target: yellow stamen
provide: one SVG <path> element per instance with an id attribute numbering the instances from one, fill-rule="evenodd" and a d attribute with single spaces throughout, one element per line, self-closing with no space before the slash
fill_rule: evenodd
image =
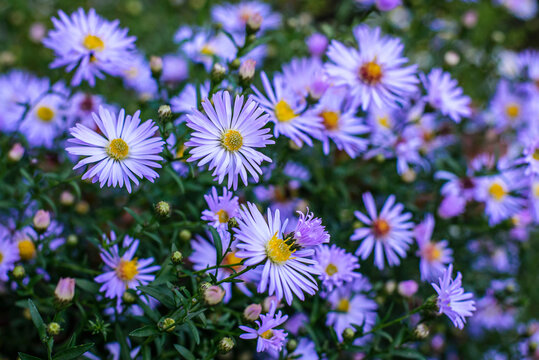
<path id="1" fill-rule="evenodd" d="M 207 44 L 203 46 L 200 51 L 202 55 L 212 56 L 216 53 L 215 52 L 211 46 Z"/>
<path id="2" fill-rule="evenodd" d="M 88 34 L 84 39 L 82 45 L 91 51 L 102 51 L 104 48 L 104 43 L 102 39 L 96 36 Z"/>
<path id="3" fill-rule="evenodd" d="M 230 218 L 228 214 L 225 210 L 221 209 L 222 210 L 217 211 L 218 218 L 220 223 L 226 223 L 228 222 Z"/>
<path id="4" fill-rule="evenodd" d="M 232 252 L 227 253 L 227 255 L 223 258 L 222 263 L 224 265 L 231 265 L 238 264 L 242 262 L 243 258 L 239 258 L 235 255 L 236 253 L 232 251 Z M 241 266 L 242 265 L 238 265 L 230 268 L 237 272 L 240 270 Z"/>
<path id="5" fill-rule="evenodd" d="M 498 183 L 493 183 L 489 188 L 489 190 L 488 190 L 490 194 L 495 200 L 499 201 L 503 199 L 507 193 L 503 186 Z"/>
<path id="6" fill-rule="evenodd" d="M 291 120 L 297 116 L 287 102 L 283 100 L 280 100 L 275 106 L 274 110 L 275 116 L 279 122 L 287 122 Z"/>
<path id="7" fill-rule="evenodd" d="M 535 183 L 533 186 L 533 193 L 536 198 L 539 198 L 539 183 Z"/>
<path id="8" fill-rule="evenodd" d="M 327 265 L 326 270 L 325 270 L 328 275 L 331 276 L 338 272 L 338 268 L 333 264 L 331 263 Z"/>
<path id="9" fill-rule="evenodd" d="M 506 111 L 507 115 L 511 118 L 515 118 L 519 116 L 520 112 L 520 108 L 518 104 L 514 103 L 513 103 L 506 105 Z"/>
<path id="10" fill-rule="evenodd" d="M 374 233 L 377 237 L 382 237 L 386 235 L 390 230 L 390 226 L 386 220 L 382 219 L 376 219 L 373 224 L 372 229 Z"/>
<path id="11" fill-rule="evenodd" d="M 267 339 L 271 339 L 273 336 L 273 331 L 270 329 L 266 331 L 260 335 L 262 338 Z"/>
<path id="12" fill-rule="evenodd" d="M 19 255 L 21 259 L 26 261 L 34 258 L 36 254 L 36 248 L 33 242 L 29 239 L 26 239 L 19 242 L 18 243 Z"/>
<path id="13" fill-rule="evenodd" d="M 336 310 L 342 312 L 348 312 L 350 307 L 350 303 L 348 299 L 344 298 L 340 300 L 337 306 Z"/>
<path id="14" fill-rule="evenodd" d="M 39 119 L 44 122 L 51 122 L 55 115 L 54 110 L 47 106 L 41 106 L 36 110 L 36 114 Z"/>
<path id="15" fill-rule="evenodd" d="M 178 147 L 175 157 L 176 158 L 181 158 L 184 156 L 185 148 L 185 147 L 182 143 L 182 145 Z"/>
<path id="16" fill-rule="evenodd" d="M 534 160 L 539 161 L 539 148 L 536 148 L 532 156 Z"/>
<path id="17" fill-rule="evenodd" d="M 382 70 L 381 66 L 374 61 L 373 61 L 363 64 L 359 70 L 359 76 L 362 81 L 370 85 L 373 85 L 379 83 L 382 77 Z"/>
<path id="18" fill-rule="evenodd" d="M 0 253 L 0 264 L 1 264 L 4 257 L 3 253 L 1 251 Z"/>
<path id="19" fill-rule="evenodd" d="M 107 154 L 112 158 L 118 161 L 124 160 L 128 155 L 129 151 L 129 147 L 125 141 L 123 139 L 117 138 L 118 139 L 114 139 L 107 145 L 106 150 Z"/>
<path id="20" fill-rule="evenodd" d="M 124 281 L 131 281 L 138 273 L 138 264 L 137 259 L 134 259 L 129 261 L 123 260 L 121 260 L 120 263 L 116 269 L 116 273 L 119 279 L 123 280 Z"/>
<path id="21" fill-rule="evenodd" d="M 336 130 L 338 127 L 339 117 L 339 113 L 332 111 L 324 111 L 319 115 L 322 117 L 324 125 L 325 126 L 327 130 Z"/>
<path id="22" fill-rule="evenodd" d="M 427 245 L 423 251 L 423 255 L 426 259 L 427 261 L 432 262 L 440 259 L 442 254 L 441 250 L 436 244 L 431 243 Z"/>
<path id="23" fill-rule="evenodd" d="M 240 132 L 236 130 L 230 129 L 223 134 L 221 141 L 223 147 L 229 151 L 233 152 L 238 150 L 242 147 L 243 143 L 243 138 Z"/>
<path id="24" fill-rule="evenodd" d="M 277 237 L 277 233 L 275 233 L 266 245 L 266 252 L 269 259 L 274 263 L 278 264 L 282 264 L 291 258 L 292 253 L 296 251 L 291 249 L 291 245 L 287 244 L 284 240 Z"/>
<path id="25" fill-rule="evenodd" d="M 384 117 L 378 117 L 377 120 L 379 125 L 385 128 L 390 128 L 390 122 L 388 117 L 386 116 L 382 116 Z"/>

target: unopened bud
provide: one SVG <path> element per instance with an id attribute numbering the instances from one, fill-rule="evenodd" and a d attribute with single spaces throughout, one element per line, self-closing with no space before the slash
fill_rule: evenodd
<path id="1" fill-rule="evenodd" d="M 397 286 L 396 282 L 392 280 L 388 280 L 390 281 L 387 281 L 384 287 L 386 292 L 389 294 L 392 294 L 395 290 Z"/>
<path id="2" fill-rule="evenodd" d="M 347 328 L 342 332 L 343 340 L 346 342 L 350 342 L 354 340 L 355 336 L 355 331 L 351 328 Z"/>
<path id="3" fill-rule="evenodd" d="M 409 280 L 407 281 L 403 281 L 399 283 L 398 288 L 398 292 L 401 296 L 406 297 L 411 297 L 417 292 L 418 288 L 418 283 L 413 280 Z"/>
<path id="4" fill-rule="evenodd" d="M 164 201 L 159 201 L 154 207 L 154 208 L 156 215 L 162 218 L 166 218 L 166 217 L 170 216 L 171 209 L 170 204 Z"/>
<path id="5" fill-rule="evenodd" d="M 72 278 L 60 278 L 56 287 L 54 294 L 57 301 L 61 303 L 69 303 L 74 298 L 76 280 Z"/>
<path id="6" fill-rule="evenodd" d="M 296 340 L 294 339 L 290 339 L 287 344 L 286 347 L 286 348 L 289 353 L 293 353 L 296 349 L 298 344 Z"/>
<path id="7" fill-rule="evenodd" d="M 35 215 L 33 219 L 33 221 L 34 227 L 36 231 L 42 233 L 46 231 L 50 224 L 50 214 L 48 211 L 42 210 L 38 210 Z"/>
<path id="8" fill-rule="evenodd" d="M 179 236 L 182 241 L 186 241 L 190 240 L 192 235 L 190 231 L 185 229 L 180 231 Z"/>
<path id="9" fill-rule="evenodd" d="M 179 251 L 174 251 L 172 255 L 171 254 L 171 259 L 172 263 L 177 265 L 181 263 L 183 259 L 183 256 L 181 252 Z"/>
<path id="10" fill-rule="evenodd" d="M 247 33 L 249 34 L 253 34 L 259 31 L 262 24 L 263 20 L 262 16 L 257 12 L 250 16 L 247 21 L 246 25 Z"/>
<path id="11" fill-rule="evenodd" d="M 215 285 L 208 287 L 203 293 L 205 302 L 209 305 L 211 306 L 219 304 L 222 300 L 225 294 L 225 291 L 220 286 Z"/>
<path id="12" fill-rule="evenodd" d="M 163 61 L 161 57 L 155 56 L 151 56 L 150 59 L 150 66 L 151 70 L 154 75 L 159 75 L 161 72 L 163 68 Z"/>
<path id="13" fill-rule="evenodd" d="M 175 328 L 175 320 L 171 318 L 166 318 L 161 322 L 158 325 L 160 329 L 162 331 L 172 332 Z"/>
<path id="14" fill-rule="evenodd" d="M 212 286 L 209 282 L 204 282 L 200 284 L 198 289 L 200 294 L 204 294 L 204 293 L 208 288 Z"/>
<path id="15" fill-rule="evenodd" d="M 247 306 L 244 310 L 243 315 L 246 320 L 250 321 L 254 321 L 258 319 L 262 310 L 262 306 L 259 304 L 252 304 Z"/>
<path id="16" fill-rule="evenodd" d="M 280 302 L 278 298 L 275 296 L 270 296 L 265 298 L 262 305 L 263 305 L 263 310 L 265 313 L 269 312 L 271 305 L 274 301 L 277 305 L 277 309 L 280 305 Z"/>
<path id="17" fill-rule="evenodd" d="M 239 72 L 239 78 L 242 85 L 244 87 L 248 86 L 250 84 L 254 77 L 255 71 L 256 61 L 251 59 L 247 59 L 240 65 Z"/>
<path id="18" fill-rule="evenodd" d="M 417 177 L 417 175 L 415 171 L 412 169 L 410 168 L 404 172 L 401 177 L 403 181 L 407 183 L 411 183 L 415 181 Z"/>
<path id="19" fill-rule="evenodd" d="M 69 234 L 66 240 L 68 245 L 73 246 L 77 245 L 78 241 L 78 237 L 74 234 Z"/>
<path id="20" fill-rule="evenodd" d="M 25 270 L 23 266 L 19 265 L 17 267 L 16 265 L 14 269 L 13 270 L 13 276 L 18 279 L 23 278 L 25 274 Z"/>
<path id="21" fill-rule="evenodd" d="M 74 204 L 75 198 L 73 194 L 71 192 L 67 191 L 63 191 L 60 196 L 60 203 L 65 206 L 70 206 Z"/>
<path id="22" fill-rule="evenodd" d="M 17 143 L 13 145 L 13 147 L 9 150 L 8 155 L 8 159 L 13 162 L 17 162 L 23 157 L 25 150 L 23 146 L 19 143 Z"/>
<path id="23" fill-rule="evenodd" d="M 234 218 L 230 218 L 228 222 L 228 227 L 229 231 L 232 231 L 232 229 L 237 228 L 239 225 L 237 219 L 233 217 Z"/>
<path id="24" fill-rule="evenodd" d="M 76 212 L 83 215 L 89 212 L 90 208 L 90 207 L 89 203 L 83 200 L 81 201 L 80 201 L 76 204 L 75 209 Z"/>
<path id="25" fill-rule="evenodd" d="M 414 335 L 417 339 L 421 340 L 424 339 L 428 337 L 430 333 L 429 327 L 425 324 L 423 323 L 419 323 L 414 330 Z"/>
<path id="26" fill-rule="evenodd" d="M 172 115 L 172 111 L 170 106 L 166 104 L 165 105 L 161 105 L 158 110 L 158 113 L 159 117 L 162 121 L 166 121 L 170 119 Z"/>
<path id="27" fill-rule="evenodd" d="M 241 65 L 241 61 L 237 58 L 233 60 L 230 64 L 230 66 L 229 64 L 231 70 L 235 70 L 239 69 L 239 68 Z"/>
<path id="28" fill-rule="evenodd" d="M 61 330 L 61 328 L 59 324 L 55 322 L 52 322 L 48 324 L 47 329 L 47 333 L 52 336 L 55 336 L 59 334 Z"/>
<path id="29" fill-rule="evenodd" d="M 234 348 L 235 344 L 233 339 L 229 337 L 225 337 L 221 339 L 218 344 L 218 350 L 221 354 L 225 354 L 229 352 Z"/>
<path id="30" fill-rule="evenodd" d="M 226 68 L 221 64 L 219 63 L 215 63 L 211 71 L 211 80 L 215 83 L 219 83 L 225 78 L 226 72 Z"/>
<path id="31" fill-rule="evenodd" d="M 122 296 L 122 299 L 125 303 L 130 304 L 134 303 L 135 302 L 137 298 L 135 294 L 129 291 L 125 291 Z"/>

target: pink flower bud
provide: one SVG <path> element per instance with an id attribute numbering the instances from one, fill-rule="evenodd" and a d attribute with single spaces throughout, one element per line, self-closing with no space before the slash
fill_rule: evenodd
<path id="1" fill-rule="evenodd" d="M 260 314 L 262 310 L 262 306 L 259 304 L 252 304 L 248 306 L 244 310 L 243 314 L 245 319 L 249 321 L 254 321 L 258 319 Z"/>
<path id="2" fill-rule="evenodd" d="M 60 302 L 66 303 L 71 301 L 73 299 L 75 290 L 75 279 L 71 278 L 60 278 L 60 279 L 57 285 L 54 293 L 57 300 Z"/>
<path id="3" fill-rule="evenodd" d="M 254 13 L 249 17 L 247 21 L 247 25 L 248 29 L 252 32 L 257 32 L 260 28 L 263 20 L 262 16 L 258 13 Z"/>
<path id="4" fill-rule="evenodd" d="M 253 79 L 255 73 L 255 69 L 256 61 L 251 59 L 246 59 L 241 65 L 239 69 L 239 75 L 241 80 L 244 81 L 249 81 Z"/>
<path id="5" fill-rule="evenodd" d="M 39 232 L 43 232 L 46 231 L 50 224 L 50 214 L 48 211 L 42 210 L 38 210 L 33 219 L 34 228 Z"/>
<path id="6" fill-rule="evenodd" d="M 25 150 L 23 146 L 19 143 L 15 143 L 8 153 L 8 158 L 10 161 L 17 162 L 23 157 Z"/>
<path id="7" fill-rule="evenodd" d="M 413 280 L 409 280 L 407 281 L 403 281 L 399 283 L 398 288 L 398 292 L 401 296 L 406 297 L 410 297 L 414 295 L 417 292 L 418 288 L 418 283 Z"/>
<path id="8" fill-rule="evenodd" d="M 276 296 L 269 296 L 264 299 L 262 306 L 263 306 L 263 310 L 265 313 L 269 312 L 272 302 L 274 302 L 277 304 L 276 308 L 282 307 L 281 306 L 280 301 L 278 300 Z"/>
<path id="9" fill-rule="evenodd" d="M 315 33 L 308 37 L 306 41 L 308 49 L 312 56 L 320 57 L 324 54 L 328 45 L 328 41 L 327 37 L 322 34 L 318 33 Z"/>
<path id="10" fill-rule="evenodd" d="M 31 40 L 36 43 L 40 43 L 45 36 L 46 34 L 46 30 L 47 30 L 44 24 L 43 23 L 35 22 L 37 23 L 33 23 L 30 27 L 29 34 L 30 40 Z"/>
<path id="11" fill-rule="evenodd" d="M 211 306 L 219 304 L 222 300 L 225 294 L 225 292 L 220 286 L 215 285 L 208 287 L 204 292 L 204 298 L 207 304 Z"/>

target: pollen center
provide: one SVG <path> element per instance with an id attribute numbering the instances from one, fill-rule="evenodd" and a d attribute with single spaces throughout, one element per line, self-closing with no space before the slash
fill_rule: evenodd
<path id="1" fill-rule="evenodd" d="M 220 223 L 226 223 L 228 222 L 230 218 L 228 214 L 225 210 L 221 209 L 222 210 L 217 211 L 218 218 Z"/>
<path id="2" fill-rule="evenodd" d="M 539 148 L 536 148 L 534 151 L 534 152 L 532 156 L 534 160 L 539 161 Z"/>
<path id="3" fill-rule="evenodd" d="M 337 310 L 341 312 L 348 312 L 350 307 L 350 303 L 348 299 L 344 298 L 339 301 L 339 302 L 336 309 Z"/>
<path id="4" fill-rule="evenodd" d="M 373 85 L 379 83 L 382 77 L 382 69 L 380 65 L 373 61 L 363 64 L 359 70 L 359 76 L 362 81 L 370 85 Z"/>
<path id="5" fill-rule="evenodd" d="M 442 254 L 442 253 L 439 247 L 435 244 L 428 244 L 423 251 L 423 254 L 426 259 L 430 262 L 436 261 L 440 259 Z"/>
<path id="6" fill-rule="evenodd" d="M 35 257 L 36 253 L 36 249 L 34 244 L 30 239 L 26 239 L 19 242 L 18 243 L 19 255 L 22 260 L 30 260 Z"/>
<path id="7" fill-rule="evenodd" d="M 237 254 L 234 251 L 227 253 L 227 255 L 223 258 L 222 263 L 224 265 L 230 265 L 239 264 L 242 262 L 243 258 L 239 258 L 234 254 Z M 241 267 L 241 265 L 231 267 L 234 271 L 238 272 Z"/>
<path id="8" fill-rule="evenodd" d="M 337 112 L 331 111 L 324 111 L 319 115 L 323 118 L 323 123 L 327 130 L 336 130 L 338 127 L 339 118 L 339 114 Z"/>
<path id="9" fill-rule="evenodd" d="M 325 270 L 328 275 L 331 276 L 338 272 L 338 267 L 331 263 L 327 265 L 326 270 Z"/>
<path id="10" fill-rule="evenodd" d="M 388 234 L 390 230 L 390 226 L 386 220 L 380 219 L 376 219 L 373 224 L 372 229 L 374 233 L 377 237 L 382 237 Z"/>
<path id="11" fill-rule="evenodd" d="M 292 253 L 296 251 L 290 249 L 291 245 L 287 244 L 284 240 L 278 237 L 276 232 L 271 239 L 270 239 L 266 245 L 266 251 L 267 255 L 271 261 L 278 264 L 282 264 L 291 258 Z"/>
<path id="12" fill-rule="evenodd" d="M 221 141 L 224 148 L 232 152 L 239 150 L 242 147 L 243 143 L 243 138 L 240 132 L 236 130 L 230 129 L 224 133 L 224 134 Z"/>
<path id="13" fill-rule="evenodd" d="M 123 260 L 121 260 L 120 263 L 116 269 L 116 273 L 119 279 L 123 280 L 124 281 L 131 281 L 138 273 L 138 267 L 137 269 L 138 264 L 136 259 L 134 259 L 129 261 Z"/>
<path id="14" fill-rule="evenodd" d="M 273 337 L 273 333 L 272 329 L 270 329 L 266 331 L 260 335 L 263 338 L 268 340 L 272 338 Z"/>
<path id="15" fill-rule="evenodd" d="M 102 51 L 104 48 L 104 43 L 102 39 L 97 36 L 88 34 L 84 39 L 82 44 L 85 48 L 91 51 Z"/>
<path id="16" fill-rule="evenodd" d="M 114 139 L 107 145 L 106 150 L 107 154 L 112 158 L 119 161 L 125 159 L 128 155 L 129 151 L 129 147 L 125 141 L 123 139 L 117 138 L 118 139 Z"/>
<path id="17" fill-rule="evenodd" d="M 276 117 L 279 122 L 287 122 L 291 120 L 297 116 L 287 102 L 283 100 L 280 100 L 275 106 L 274 112 Z"/>
<path id="18" fill-rule="evenodd" d="M 386 116 L 381 116 L 383 117 L 378 117 L 377 120 L 378 124 L 383 127 L 388 129 L 389 127 L 390 129 L 390 122 L 388 117 Z"/>
<path id="19" fill-rule="evenodd" d="M 537 184 L 534 184 L 533 189 L 533 193 L 535 197 L 539 198 L 539 183 L 535 183 Z"/>
<path id="20" fill-rule="evenodd" d="M 211 46 L 207 44 L 203 46 L 200 51 L 201 54 L 209 56 L 213 56 L 215 53 L 215 52 Z"/>
<path id="21" fill-rule="evenodd" d="M 2 263 L 4 256 L 2 252 L 0 252 L 0 265 Z"/>
<path id="22" fill-rule="evenodd" d="M 39 119 L 44 122 L 51 122 L 54 117 L 55 113 L 54 112 L 50 107 L 46 106 L 41 106 L 36 110 L 36 114 Z"/>
<path id="23" fill-rule="evenodd" d="M 506 112 L 509 117 L 514 118 L 518 117 L 520 113 L 520 109 L 519 105 L 515 103 L 512 103 L 506 106 Z"/>
<path id="24" fill-rule="evenodd" d="M 488 190 L 490 194 L 495 200 L 499 201 L 503 199 L 507 193 L 503 186 L 498 183 L 495 183 L 491 185 Z"/>

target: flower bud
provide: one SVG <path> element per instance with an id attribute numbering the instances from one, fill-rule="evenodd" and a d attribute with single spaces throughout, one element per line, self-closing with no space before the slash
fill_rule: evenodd
<path id="1" fill-rule="evenodd" d="M 31 24 L 29 32 L 29 38 L 35 43 L 41 43 L 42 39 L 45 37 L 47 30 L 46 26 L 42 23 L 38 22 L 34 22 L 36 23 Z"/>
<path id="2" fill-rule="evenodd" d="M 298 344 L 296 340 L 294 339 L 290 339 L 287 344 L 286 347 L 286 348 L 289 353 L 293 353 L 296 349 Z"/>
<path id="3" fill-rule="evenodd" d="M 204 294 L 205 291 L 210 287 L 211 287 L 211 284 L 208 282 L 204 282 L 199 285 L 199 289 L 198 289 L 200 294 Z"/>
<path id="4" fill-rule="evenodd" d="M 228 222 L 228 230 L 231 231 L 233 230 L 231 229 L 237 228 L 239 225 L 237 219 L 233 217 L 234 218 L 230 218 Z"/>
<path id="5" fill-rule="evenodd" d="M 312 56 L 320 57 L 324 54 L 328 45 L 328 41 L 327 37 L 322 34 L 318 33 L 315 33 L 308 37 L 306 41 L 308 49 Z"/>
<path id="6" fill-rule="evenodd" d="M 8 155 L 8 159 L 13 162 L 17 162 L 23 157 L 25 150 L 23 146 L 19 143 L 17 143 L 13 145 L 13 147 L 9 150 Z"/>
<path id="7" fill-rule="evenodd" d="M 244 310 L 243 315 L 246 320 L 250 321 L 254 321 L 258 319 L 262 310 L 262 306 L 259 304 L 252 304 L 247 306 Z"/>
<path id="8" fill-rule="evenodd" d="M 257 12 L 257 13 L 252 14 L 248 19 L 246 24 L 247 34 L 254 34 L 259 31 L 262 24 L 263 20 L 262 16 Z"/>
<path id="9" fill-rule="evenodd" d="M 343 340 L 346 342 L 350 342 L 354 340 L 355 336 L 355 331 L 351 328 L 347 328 L 342 332 Z"/>
<path id="10" fill-rule="evenodd" d="M 133 292 L 129 291 L 125 291 L 122 296 L 122 299 L 125 303 L 130 304 L 134 303 L 135 302 L 137 298 L 135 294 Z"/>
<path id="11" fill-rule="evenodd" d="M 73 246 L 77 245 L 78 241 L 78 237 L 74 234 L 69 234 L 66 240 L 66 241 L 68 245 Z"/>
<path id="12" fill-rule="evenodd" d="M 241 61 L 237 58 L 233 60 L 230 64 L 230 68 L 233 70 L 238 70 L 241 65 Z"/>
<path id="13" fill-rule="evenodd" d="M 153 74 L 156 75 L 160 74 L 163 68 L 163 61 L 161 57 L 155 56 L 151 56 L 150 58 L 149 65 L 150 63 L 150 68 Z"/>
<path id="14" fill-rule="evenodd" d="M 46 231 L 50 224 L 50 214 L 48 211 L 42 210 L 38 210 L 33 219 L 33 221 L 34 227 L 36 231 L 42 233 Z"/>
<path id="15" fill-rule="evenodd" d="M 47 329 L 47 333 L 52 336 L 55 336 L 59 334 L 61 329 L 60 325 L 59 324 L 55 322 L 52 322 L 48 324 Z"/>
<path id="16" fill-rule="evenodd" d="M 430 332 L 430 331 L 429 327 L 425 324 L 423 323 L 419 323 L 414 330 L 414 336 L 418 339 L 420 340 L 425 339 L 429 336 Z"/>
<path id="17" fill-rule="evenodd" d="M 89 203 L 83 200 L 81 201 L 80 201 L 76 204 L 75 209 L 76 212 L 83 215 L 88 213 L 90 209 L 90 207 Z"/>
<path id="18" fill-rule="evenodd" d="M 239 78 L 242 85 L 244 87 L 248 86 L 250 84 L 254 77 L 255 71 L 256 61 L 251 59 L 247 59 L 240 65 L 239 72 Z"/>
<path id="19" fill-rule="evenodd" d="M 277 304 L 276 308 L 280 307 L 280 302 L 277 298 L 276 296 L 269 296 L 264 299 L 262 306 L 265 313 L 269 312 L 272 302 L 274 302 Z"/>
<path id="20" fill-rule="evenodd" d="M 171 259 L 172 263 L 177 265 L 181 263 L 183 259 L 183 256 L 181 252 L 179 251 L 174 251 L 172 255 L 171 254 Z"/>
<path id="21" fill-rule="evenodd" d="M 411 183 L 415 181 L 417 177 L 417 173 L 412 169 L 410 168 L 404 172 L 401 177 L 403 181 L 407 183 Z"/>
<path id="22" fill-rule="evenodd" d="M 220 83 L 225 77 L 226 73 L 226 69 L 223 65 L 219 63 L 215 63 L 211 71 L 211 80 L 215 83 Z"/>
<path id="23" fill-rule="evenodd" d="M 188 241 L 190 240 L 192 235 L 190 231 L 185 229 L 180 231 L 179 236 L 182 241 Z"/>
<path id="24" fill-rule="evenodd" d="M 166 104 L 162 105 L 161 105 L 158 110 L 158 114 L 159 118 L 163 121 L 166 121 L 170 119 L 172 115 L 172 111 L 170 106 Z"/>
<path id="25" fill-rule="evenodd" d="M 396 282 L 392 280 L 388 280 L 390 281 L 387 281 L 384 287 L 386 292 L 389 294 L 392 294 L 395 290 L 397 286 Z"/>
<path id="26" fill-rule="evenodd" d="M 154 206 L 154 210 L 156 214 L 156 215 L 162 218 L 166 218 L 166 217 L 170 216 L 171 209 L 170 204 L 164 201 L 160 201 Z"/>
<path id="27" fill-rule="evenodd" d="M 70 206 L 74 204 L 75 198 L 73 194 L 71 192 L 67 191 L 63 191 L 60 196 L 60 203 L 64 206 Z"/>
<path id="28" fill-rule="evenodd" d="M 398 284 L 398 292 L 401 296 L 406 297 L 411 297 L 417 292 L 418 288 L 418 283 L 413 280 L 409 280 L 407 281 L 403 281 Z"/>
<path id="29" fill-rule="evenodd" d="M 56 287 L 54 294 L 57 301 L 61 303 L 68 303 L 73 299 L 75 291 L 75 287 L 76 281 L 72 278 L 60 278 Z"/>
<path id="30" fill-rule="evenodd" d="M 175 321 L 173 318 L 169 318 L 167 317 L 158 324 L 159 329 L 162 331 L 172 332 L 175 328 Z"/>
<path id="31" fill-rule="evenodd" d="M 17 267 L 16 265 L 12 272 L 14 277 L 17 279 L 19 279 L 23 278 L 25 274 L 25 270 L 23 266 L 19 265 Z"/>
<path id="32" fill-rule="evenodd" d="M 219 304 L 222 300 L 225 294 L 225 291 L 220 286 L 215 285 L 208 287 L 203 293 L 205 302 L 209 305 L 211 306 Z"/>
<path id="33" fill-rule="evenodd" d="M 218 349 L 219 353 L 224 354 L 228 353 L 229 352 L 234 348 L 235 344 L 233 339 L 229 337 L 225 337 L 221 339 L 218 344 Z"/>

